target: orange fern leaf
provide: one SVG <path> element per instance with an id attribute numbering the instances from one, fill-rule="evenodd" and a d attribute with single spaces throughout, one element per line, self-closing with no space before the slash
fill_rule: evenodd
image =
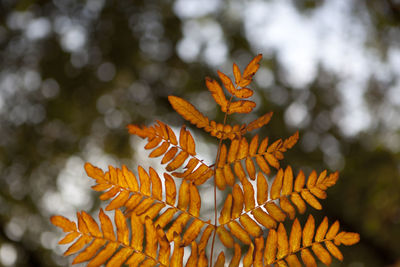
<path id="1" fill-rule="evenodd" d="M 257 237 L 261 234 L 260 227 L 264 227 L 270 229 L 276 228 L 279 222 L 284 222 L 288 216 L 291 220 L 295 219 L 296 212 L 295 205 L 300 213 L 304 213 L 306 208 L 306 202 L 313 207 L 317 209 L 321 208 L 319 203 L 313 195 L 315 193 L 317 197 L 321 198 L 325 197 L 325 190 L 336 183 L 338 177 L 336 172 L 327 177 L 325 171 L 321 173 L 318 179 L 312 177 L 316 177 L 316 173 L 312 172 L 309 179 L 310 183 L 309 187 L 304 188 L 304 175 L 301 171 L 294 182 L 291 166 L 288 166 L 285 171 L 279 170 L 274 180 L 268 194 L 268 184 L 262 172 L 258 172 L 256 184 L 257 193 L 256 195 L 252 184 L 246 179 L 240 180 L 243 186 L 243 190 L 236 184 L 233 189 L 233 194 L 228 194 L 219 218 L 220 227 L 228 225 L 234 220 L 238 219 L 245 232 L 250 236 Z M 219 230 L 219 237 L 224 239 L 225 241 L 229 239 L 228 235 L 235 235 L 230 231 Z M 318 240 L 324 229 L 320 229 L 321 234 L 316 235 Z M 279 198 L 279 205 L 273 201 Z M 248 212 L 252 214 L 254 219 L 248 216 Z M 256 206 L 254 196 L 258 197 Z M 229 247 L 233 246 L 233 242 L 229 242 Z M 224 245 L 228 244 L 221 240 Z M 224 236 L 220 235 L 224 232 Z"/>
<path id="2" fill-rule="evenodd" d="M 206 127 L 209 123 L 209 122 L 208 118 L 195 108 L 192 104 L 185 100 L 179 97 L 173 96 L 169 96 L 168 99 L 175 111 L 179 114 L 185 119 L 189 121 L 195 125 L 200 128 L 202 128 Z"/>
<path id="3" fill-rule="evenodd" d="M 236 89 L 231 80 L 228 76 L 223 73 L 219 71 L 217 73 L 222 83 L 226 89 L 227 89 L 230 94 L 235 95 L 235 93 Z M 240 71 L 239 74 L 240 76 Z"/>
<path id="4" fill-rule="evenodd" d="M 253 58 L 251 62 L 247 65 L 243 73 L 243 79 L 248 80 L 250 79 L 251 80 L 254 75 L 257 71 L 260 65 L 259 64 L 259 63 L 262 58 L 262 54 L 258 54 L 255 58 Z"/>
<path id="5" fill-rule="evenodd" d="M 180 234 L 191 218 L 198 218 L 201 206 L 201 200 L 199 192 L 195 184 L 186 179 L 181 183 L 178 195 L 175 183 L 172 177 L 166 173 L 164 173 L 165 200 L 163 200 L 162 193 L 162 182 L 156 171 L 150 167 L 149 173 L 140 166 L 138 168 L 139 182 L 133 173 L 124 166 L 121 171 L 110 166 L 109 171 L 100 175 L 99 169 L 88 163 L 84 166 L 89 176 L 96 180 L 97 184 L 93 188 L 98 191 L 108 190 L 99 197 L 103 200 L 112 199 L 106 207 L 106 210 L 112 210 L 124 207 L 126 216 L 137 216 L 142 224 L 147 219 L 155 220 L 154 225 L 163 228 L 172 223 L 166 234 L 168 240 L 171 241 L 175 232 Z M 196 224 L 192 224 L 186 231 L 190 231 L 185 238 L 182 243 L 188 246 L 191 242 L 190 238 L 196 238 L 205 224 L 210 225 L 209 221 L 196 219 Z M 165 206 L 171 207 L 161 212 Z M 110 187 L 103 187 L 102 184 L 108 184 Z M 177 219 L 172 218 L 177 214 Z"/>
<path id="6" fill-rule="evenodd" d="M 206 77 L 206 85 L 209 90 L 211 93 L 216 103 L 221 106 L 221 110 L 224 112 L 228 111 L 227 110 L 228 102 L 222 89 L 218 82 L 208 77 Z"/>
<path id="7" fill-rule="evenodd" d="M 202 184 L 213 176 L 213 171 L 210 167 L 200 161 L 196 156 L 196 145 L 192 134 L 187 130 L 185 126 L 182 126 L 179 136 L 179 144 L 176 136 L 170 126 L 159 121 L 157 121 L 158 125 L 150 127 L 131 125 L 128 126 L 130 133 L 135 134 L 141 133 L 140 137 L 149 139 L 144 149 L 153 150 L 148 157 L 158 157 L 163 156 L 161 163 L 164 164 L 168 163 L 166 167 L 167 172 L 172 172 L 172 174 L 176 177 L 195 181 L 196 186 Z M 191 158 L 185 167 L 185 171 L 183 173 L 175 172 L 174 171 L 183 165 L 188 158 Z"/>
<path id="8" fill-rule="evenodd" d="M 326 216 L 315 232 L 315 225 L 314 218 L 310 215 L 304 227 L 303 231 L 301 231 L 301 227 L 297 219 L 293 223 L 291 231 L 290 238 L 288 239 L 286 231 L 282 224 L 279 224 L 278 231 L 270 230 L 268 234 L 264 252 L 264 262 L 267 264 L 273 264 L 285 260 L 289 266 L 299 266 L 301 265 L 299 260 L 295 254 L 301 251 L 301 256 L 303 263 L 307 266 L 317 266 L 315 259 L 310 250 L 310 249 L 321 262 L 328 266 L 330 265 L 332 260 L 331 255 L 340 260 L 343 260 L 343 256 L 337 246 L 341 244 L 352 245 L 360 241 L 358 233 L 340 232 L 339 234 L 335 233 L 329 236 L 325 234 L 328 226 L 328 220 Z M 330 227 L 338 228 L 338 222 L 334 222 L 336 223 Z M 301 239 L 303 239 L 302 247 L 300 244 Z"/>
<path id="9" fill-rule="evenodd" d="M 121 211 L 115 210 L 114 216 L 116 229 L 117 239 L 115 237 L 112 221 L 101 209 L 99 215 L 101 231 L 95 220 L 88 214 L 84 212 L 78 213 L 79 229 L 72 227 L 72 223 L 64 217 L 60 216 L 55 216 L 51 217 L 51 222 L 66 231 L 71 237 L 72 233 L 75 237 L 64 243 L 66 244 L 72 243 L 66 252 L 67 255 L 78 253 L 75 257 L 73 264 L 84 262 L 88 262 L 88 266 L 99 266 L 107 262 L 106 266 L 122 266 L 122 264 L 142 264 L 142 266 L 153 266 L 158 264 L 161 266 L 178 266 L 175 264 L 182 264 L 183 256 L 183 249 L 181 245 L 180 239 L 174 238 L 175 246 L 174 251 L 170 257 L 170 246 L 166 238 L 164 233 L 160 228 L 155 226 L 151 219 L 146 218 L 143 224 L 134 213 L 130 218 L 132 232 L 129 232 L 128 223 Z M 163 253 L 157 255 L 158 246 Z"/>
<path id="10" fill-rule="evenodd" d="M 247 113 L 251 112 L 256 105 L 256 103 L 252 101 L 246 100 L 238 100 L 240 101 L 236 101 L 232 102 L 228 105 L 227 114 L 240 113 Z"/>
<path id="11" fill-rule="evenodd" d="M 259 146 L 259 139 L 258 135 L 254 136 L 249 144 L 245 137 L 237 139 L 233 139 L 228 151 L 225 145 L 222 145 L 221 150 L 221 155 L 218 162 L 216 173 L 217 185 L 220 190 L 224 189 L 226 184 L 233 186 L 235 180 L 233 174 L 236 174 L 237 178 L 241 181 L 247 177 L 246 173 L 241 161 L 245 159 L 245 166 L 248 176 L 251 180 L 255 180 L 255 170 L 256 166 L 253 160 L 255 157 L 255 161 L 260 168 L 265 174 L 270 175 L 270 166 L 279 169 L 279 160 L 283 160 L 283 152 L 285 152 L 297 142 L 298 138 L 298 131 L 295 134 L 284 141 L 280 139 L 268 146 L 268 138 L 263 139 Z M 233 172 L 231 166 L 233 163 Z M 227 155 L 226 157 L 225 151 L 227 151 Z"/>
<path id="12" fill-rule="evenodd" d="M 268 124 L 273 114 L 272 112 L 269 112 L 253 121 L 249 123 L 247 127 L 246 126 L 246 131 L 249 132 L 262 127 L 267 124 Z"/>

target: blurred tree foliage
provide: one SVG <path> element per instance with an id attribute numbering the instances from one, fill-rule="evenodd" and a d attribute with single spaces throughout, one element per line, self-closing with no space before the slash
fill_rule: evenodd
<path id="1" fill-rule="evenodd" d="M 87 160 L 104 167 L 113 161 L 136 166 L 135 161 L 139 158 L 125 129 L 127 123 L 152 123 L 156 118 L 180 126 L 182 122 L 171 110 L 166 97 L 172 93 L 190 100 L 211 117 L 219 115 L 209 103 L 210 96 L 204 93 L 204 76 L 215 74 L 215 67 L 223 68 L 235 61 L 241 66 L 260 51 L 248 39 L 242 18 L 233 12 L 241 9 L 242 1 L 206 1 L 198 16 L 190 17 L 180 14 L 179 10 L 185 1 L 107 1 L 87 0 L 19 1 L 5 0 L 0 2 L 0 261 L 3 265 L 26 266 L 66 266 L 69 260 L 57 254 L 57 233 L 49 224 L 49 216 L 55 212 L 70 215 L 76 210 L 96 208 L 97 203 L 83 172 L 83 163 Z M 399 78 L 393 70 L 387 70 L 389 78 L 384 81 L 371 75 L 368 79 L 367 87 L 362 97 L 371 112 L 372 122 L 368 128 L 352 136 L 346 135 L 340 127 L 343 111 L 338 108 L 342 102 L 338 88 L 344 78 L 327 70 L 321 65 L 313 81 L 302 89 L 294 88 L 285 78 L 286 71 L 275 51 L 270 50 L 256 79 L 259 86 L 256 98 L 259 115 L 271 110 L 275 112 L 272 121 L 260 134 L 272 136 L 289 136 L 297 128 L 301 127 L 301 142 L 288 155 L 287 161 L 297 168 L 338 169 L 342 172 L 339 184 L 329 194 L 329 201 L 323 202 L 330 220 L 340 219 L 346 229 L 361 233 L 361 243 L 345 254 L 346 263 L 361 263 L 353 266 L 393 266 L 400 263 L 400 198 L 400 138 L 399 121 L 385 121 L 388 117 L 388 107 L 400 108 L 388 100 L 388 88 L 400 85 Z M 373 47 L 383 61 L 390 60 L 390 50 L 399 49 L 400 5 L 395 1 L 372 0 L 362 4 L 356 0 L 349 3 L 352 15 L 365 22 L 368 37 L 365 48 Z M 326 1 L 293 1 L 297 12 L 305 16 L 317 11 Z M 183 41 L 186 35 L 196 34 L 198 24 L 209 28 L 197 39 Z M 293 113 L 304 114 L 300 120 L 293 117 Z"/>

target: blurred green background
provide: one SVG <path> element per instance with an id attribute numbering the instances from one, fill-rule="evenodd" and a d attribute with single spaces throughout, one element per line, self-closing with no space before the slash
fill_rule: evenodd
<path id="1" fill-rule="evenodd" d="M 232 62 L 236 62 L 242 69 L 257 53 L 263 53 L 262 65 L 252 86 L 256 92 L 252 99 L 257 102 L 256 115 L 262 115 L 268 111 L 274 111 L 273 120 L 258 133 L 274 140 L 300 130 L 300 142 L 287 153 L 282 165 L 291 164 L 294 169 L 340 171 L 339 183 L 328 191 L 328 199 L 323 202 L 324 212 L 314 212 L 318 223 L 326 213 L 331 222 L 339 218 L 343 229 L 360 233 L 361 241 L 358 245 L 344 249 L 345 263 L 334 262 L 333 266 L 400 266 L 400 2 L 394 0 L 348 1 L 339 0 L 323 1 L 302 0 L 296 1 L 149 0 L 145 1 L 65 0 L 42 1 L 22 0 L 1 0 L 0 5 L 0 266 L 67 266 L 72 260 L 61 256 L 63 248 L 56 244 L 61 234 L 49 222 L 49 216 L 60 213 L 72 219 L 77 210 L 93 211 L 99 208 L 97 197 L 90 189 L 91 182 L 84 173 L 83 165 L 87 160 L 105 169 L 108 164 L 119 166 L 124 163 L 134 168 L 148 155 L 137 147 L 137 139 L 129 136 L 125 127 L 128 123 L 151 124 L 157 119 L 179 127 L 184 122 L 168 105 L 167 96 L 173 94 L 189 100 L 210 117 L 220 119 L 221 115 L 204 86 L 204 76 L 216 77 L 216 69 L 231 75 Z M 236 116 L 236 122 L 242 123 L 255 117 Z M 207 143 L 216 141 L 195 131 Z"/>

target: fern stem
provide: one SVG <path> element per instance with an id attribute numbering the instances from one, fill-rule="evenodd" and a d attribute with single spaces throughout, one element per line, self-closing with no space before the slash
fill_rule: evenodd
<path id="1" fill-rule="evenodd" d="M 219 141 L 219 143 L 215 163 L 213 167 L 214 169 L 214 223 L 215 229 L 213 233 L 210 258 L 210 265 L 208 266 L 213 266 L 212 262 L 213 258 L 213 254 L 217 225 L 217 215 L 218 217 L 217 208 L 217 199 L 216 201 L 217 195 L 217 191 L 216 186 L 217 188 L 215 176 L 217 166 L 217 162 L 219 162 L 220 155 L 222 143 L 222 137 Z M 233 98 L 233 96 L 230 97 L 227 107 L 227 111 L 224 116 L 224 118 L 223 125 L 225 126 L 227 121 L 228 113 L 230 104 Z"/>

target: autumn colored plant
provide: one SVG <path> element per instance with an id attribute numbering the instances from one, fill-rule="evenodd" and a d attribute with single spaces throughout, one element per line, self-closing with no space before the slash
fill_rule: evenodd
<path id="1" fill-rule="evenodd" d="M 162 157 L 161 164 L 166 164 L 162 178 L 151 166 L 148 171 L 138 165 L 137 175 L 125 166 L 118 168 L 110 166 L 106 172 L 88 163 L 84 164 L 87 175 L 95 180 L 94 190 L 103 192 L 99 199 L 109 202 L 105 210 L 114 212 L 114 223 L 101 208 L 98 216 L 100 226 L 91 215 L 83 211 L 77 213 L 77 224 L 62 216 L 51 216 L 51 222 L 68 234 L 58 244 L 71 244 L 64 254 L 66 256 L 77 253 L 72 264 L 88 262 L 88 266 L 99 266 L 105 263 L 109 266 L 183 266 L 184 247 L 190 247 L 190 254 L 186 261 L 186 266 L 225 266 L 225 253 L 230 266 L 269 266 L 302 266 L 301 261 L 307 266 L 317 266 L 316 258 L 326 265 L 330 265 L 333 257 L 342 260 L 343 256 L 338 248 L 340 244 L 353 245 L 359 241 L 359 234 L 339 231 L 339 221 L 329 225 L 327 216 L 318 225 L 311 214 L 302 228 L 296 214 L 305 214 L 307 205 L 319 210 L 323 209 L 318 199 L 327 198 L 326 190 L 337 182 L 339 174 L 313 171 L 307 177 L 300 169 L 295 176 L 290 166 L 281 167 L 280 162 L 284 157 L 283 153 L 294 146 L 299 137 L 298 131 L 287 139 L 270 142 L 268 137 L 262 138 L 256 135 L 249 139 L 244 135 L 267 124 L 272 116 L 272 111 L 247 124 L 239 125 L 227 125 L 228 114 L 251 112 L 256 105 L 253 101 L 245 100 L 253 95 L 253 91 L 247 87 L 258 69 L 262 56 L 258 55 L 248 65 L 242 73 L 237 65 L 233 64 L 234 83 L 225 73 L 217 73 L 229 95 L 228 99 L 223 89 L 215 79 L 206 78 L 206 86 L 225 115 L 222 123 L 211 120 L 205 116 L 190 103 L 176 96 L 169 96 L 169 101 L 176 112 L 196 126 L 217 138 L 218 144 L 215 163 L 207 166 L 196 152 L 196 143 L 191 133 L 183 125 L 178 138 L 170 126 L 160 121 L 151 127 L 128 125 L 129 133 L 148 140 L 145 149 L 152 150 L 148 157 Z M 214 207 L 215 217 L 213 221 L 203 219 L 200 215 L 202 199 L 198 189 L 210 178 L 214 185 Z M 227 250 L 220 252 L 214 263 L 213 258 L 216 235 Z M 218 212 L 217 190 L 226 192 L 222 208 Z M 179 179 L 181 184 L 177 190 L 176 183 Z M 284 221 L 292 221 L 285 228 Z"/>

